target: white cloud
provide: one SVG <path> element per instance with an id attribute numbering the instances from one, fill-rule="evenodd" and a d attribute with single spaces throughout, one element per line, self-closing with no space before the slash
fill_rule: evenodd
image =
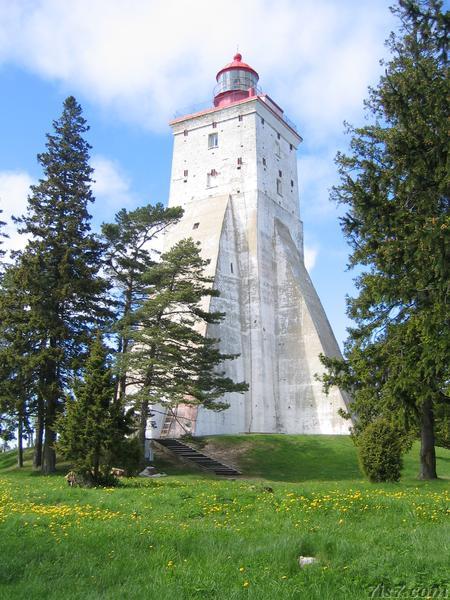
<path id="1" fill-rule="evenodd" d="M 27 236 L 18 234 L 16 227 L 12 222 L 11 217 L 14 216 L 19 217 L 25 214 L 30 185 L 34 183 L 30 175 L 25 172 L 17 172 L 5 171 L 0 173 L 0 207 L 3 211 L 0 216 L 1 220 L 7 223 L 4 232 L 8 234 L 9 238 L 4 241 L 4 248 L 10 250 L 17 250 L 21 249 L 26 245 Z"/>
<path id="2" fill-rule="evenodd" d="M 260 72 L 262 85 L 311 136 L 319 140 L 341 129 L 342 120 L 360 110 L 367 85 L 373 81 L 379 71 L 378 60 L 383 53 L 383 42 L 392 26 L 392 18 L 388 10 L 389 0 L 344 0 L 340 2 L 329 0 L 233 0 L 213 4 L 206 0 L 73 0 L 69 3 L 58 0 L 18 0 L 10 2 L 0 0 L 0 61 L 13 61 L 48 79 L 61 82 L 68 91 L 82 94 L 91 101 L 112 109 L 124 119 L 134 121 L 148 128 L 161 130 L 176 109 L 210 97 L 216 71 L 230 59 L 238 43 L 245 59 Z"/>
<path id="3" fill-rule="evenodd" d="M 318 254 L 318 246 L 311 246 L 305 243 L 304 250 L 304 260 L 306 269 L 310 272 L 312 271 L 315 265 Z"/>
<path id="4" fill-rule="evenodd" d="M 133 203 L 134 196 L 130 188 L 131 185 L 129 177 L 124 172 L 117 162 L 100 155 L 96 155 L 91 159 L 91 164 L 94 169 L 93 177 L 95 181 L 93 185 L 93 191 L 98 209 L 104 214 L 110 209 L 116 210 L 122 208 L 126 208 Z"/>

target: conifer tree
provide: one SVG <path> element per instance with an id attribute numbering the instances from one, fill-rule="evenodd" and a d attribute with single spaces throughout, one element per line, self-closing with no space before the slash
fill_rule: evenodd
<path id="1" fill-rule="evenodd" d="M 62 116 L 53 123 L 54 132 L 47 135 L 46 151 L 37 157 L 44 171 L 43 178 L 31 188 L 26 215 L 18 220 L 22 233 L 27 233 L 30 238 L 21 256 L 24 271 L 22 284 L 28 295 L 30 319 L 41 337 L 41 358 L 40 393 L 42 398 L 45 435 L 44 439 L 42 468 L 44 472 L 52 472 L 55 467 L 55 419 L 65 397 L 65 386 L 74 373 L 81 368 L 92 328 L 96 327 L 110 314 L 105 305 L 106 281 L 99 276 L 103 247 L 90 230 L 88 204 L 94 200 L 91 189 L 93 171 L 89 164 L 89 145 L 83 136 L 89 128 L 74 97 L 68 97 L 64 103 Z"/>
<path id="2" fill-rule="evenodd" d="M 107 271 L 110 276 L 117 295 L 117 312 L 115 329 L 118 335 L 118 341 L 117 348 L 119 356 L 126 354 L 128 350 L 129 341 L 124 334 L 123 323 L 132 310 L 137 309 L 138 301 L 142 299 L 145 286 L 142 281 L 142 276 L 155 260 L 154 242 L 156 237 L 160 234 L 170 225 L 179 220 L 183 212 L 179 207 L 166 208 L 161 204 L 143 206 L 131 211 L 123 209 L 116 214 L 114 223 L 103 223 L 102 232 L 106 244 L 105 261 Z M 126 391 L 126 374 L 118 378 L 118 385 L 117 396 L 124 399 Z"/>
<path id="3" fill-rule="evenodd" d="M 350 409 L 360 429 L 380 416 L 402 422 L 404 428 L 421 431 L 421 460 L 420 479 L 436 478 L 436 462 L 434 444 L 434 425 L 436 408 L 450 403 L 449 388 L 450 325 L 449 321 L 450 243 L 448 155 L 448 96 L 449 88 L 447 52 L 450 17 L 439 0 L 400 0 L 394 11 L 401 21 L 400 34 L 392 34 L 387 43 L 392 53 L 377 87 L 371 90 L 366 106 L 373 123 L 364 127 L 351 129 L 351 153 L 336 156 L 342 183 L 334 189 L 334 199 L 348 208 L 341 225 L 352 248 L 350 266 L 363 266 L 363 273 L 356 279 L 359 295 L 349 301 L 348 313 L 356 322 L 346 344 L 345 361 L 322 358 L 329 371 L 324 379 L 326 386 L 337 384 L 354 394 Z"/>
<path id="4" fill-rule="evenodd" d="M 205 337 L 204 332 L 206 324 L 219 322 L 224 317 L 223 313 L 211 312 L 202 307 L 202 301 L 219 294 L 212 287 L 213 279 L 204 275 L 204 270 L 208 262 L 201 259 L 199 246 L 191 239 L 181 241 L 161 256 L 161 261 L 153 265 L 146 273 L 143 279 L 146 285 L 145 297 L 135 311 L 128 316 L 126 335 L 130 341 L 130 350 L 124 358 L 122 367 L 128 374 L 127 381 L 134 391 L 133 396 L 138 403 L 140 415 L 139 437 L 142 451 L 145 447 L 145 434 L 150 405 L 160 403 L 166 406 L 175 406 L 180 403 L 201 405 L 213 410 L 222 410 L 228 406 L 219 399 L 227 392 L 244 392 L 248 387 L 245 382 L 235 383 L 219 369 L 223 361 L 232 359 L 237 356 L 221 354 L 217 347 L 218 340 Z"/>
<path id="5" fill-rule="evenodd" d="M 112 371 L 108 357 L 108 350 L 102 341 L 101 335 L 97 334 L 92 343 L 83 378 L 77 379 L 74 384 L 74 397 L 67 400 L 64 415 L 60 416 L 57 423 L 59 435 L 57 446 L 65 458 L 73 462 L 75 470 L 85 479 L 99 482 L 100 478 L 109 475 L 112 457 L 126 434 L 130 431 L 126 415 L 121 404 L 114 399 L 115 386 Z"/>
<path id="6" fill-rule="evenodd" d="M 0 413 L 3 413 L 6 433 L 9 437 L 11 431 L 15 431 L 18 449 L 18 467 L 23 466 L 23 441 L 26 431 L 30 431 L 30 418 L 35 412 L 36 408 L 37 386 L 39 367 L 39 339 L 30 322 L 30 318 L 27 295 L 21 287 L 21 267 L 20 262 L 7 268 L 2 279 L 2 285 L 0 289 Z"/>
<path id="7" fill-rule="evenodd" d="M 3 231 L 4 227 L 6 224 L 4 221 L 0 220 L 0 274 L 1 276 L 2 262 L 3 258 L 4 258 L 6 252 L 5 251 L 2 247 L 3 243 L 4 243 L 4 239 L 8 237 L 6 233 Z M 0 208 L 0 216 L 3 212 Z"/>

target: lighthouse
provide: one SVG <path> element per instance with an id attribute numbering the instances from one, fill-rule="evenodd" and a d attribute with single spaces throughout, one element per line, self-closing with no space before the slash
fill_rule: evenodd
<path id="1" fill-rule="evenodd" d="M 340 356 L 340 351 L 320 301 L 304 264 L 302 221 L 300 217 L 296 150 L 303 139 L 277 103 L 259 88 L 259 74 L 238 55 L 217 73 L 213 101 L 207 109 L 181 116 L 171 121 L 174 139 L 169 206 L 183 206 L 183 218 L 165 234 L 164 247 L 168 249 L 181 239 L 190 237 L 201 243 L 202 256 L 209 261 L 207 275 L 212 276 L 221 296 L 208 299 L 210 309 L 226 313 L 222 323 L 205 325 L 204 335 L 219 339 L 221 353 L 240 355 L 222 366 L 234 381 L 246 381 L 250 387 L 245 394 L 230 393 L 222 398 L 230 407 L 221 412 L 185 405 L 173 410 L 155 412 L 152 437 L 176 437 L 187 432 L 196 435 L 207 435 L 252 432 L 323 434 L 347 434 L 350 425 L 338 413 L 347 407 L 344 394 L 336 387 L 326 396 L 315 376 L 324 371 L 318 355 Z"/>

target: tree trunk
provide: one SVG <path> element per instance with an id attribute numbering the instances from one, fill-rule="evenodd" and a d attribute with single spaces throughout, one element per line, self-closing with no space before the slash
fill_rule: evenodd
<path id="1" fill-rule="evenodd" d="M 140 407 L 140 417 L 138 434 L 140 446 L 141 448 L 141 452 L 144 462 L 147 462 L 145 458 L 145 445 L 147 424 L 149 409 L 149 404 L 148 400 L 143 400 Z"/>
<path id="2" fill-rule="evenodd" d="M 43 441 L 44 431 L 44 405 L 42 396 L 39 393 L 38 401 L 36 422 L 35 435 L 35 441 L 33 461 L 33 468 L 40 468 L 42 465 Z"/>
<path id="3" fill-rule="evenodd" d="M 427 398 L 422 405 L 421 410 L 421 438 L 420 461 L 420 468 L 419 479 L 426 480 L 437 479 L 435 446 L 434 425 L 434 418 L 432 400 Z"/>
<path id="4" fill-rule="evenodd" d="M 17 466 L 20 468 L 24 467 L 23 466 L 23 419 L 22 415 L 19 415 L 18 420 L 18 424 L 17 437 L 18 445 Z"/>
<path id="5" fill-rule="evenodd" d="M 52 393 L 47 400 L 47 405 L 45 415 L 45 432 L 43 448 L 42 466 L 41 469 L 44 474 L 54 473 L 56 469 L 56 454 L 54 445 L 56 441 L 56 433 L 54 429 L 54 425 L 56 416 L 56 406 L 57 400 Z"/>

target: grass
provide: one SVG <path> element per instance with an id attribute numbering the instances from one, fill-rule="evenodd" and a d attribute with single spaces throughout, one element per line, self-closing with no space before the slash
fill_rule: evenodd
<path id="1" fill-rule="evenodd" d="M 160 479 L 128 479 L 122 487 L 107 489 L 68 488 L 61 474 L 44 478 L 32 473 L 29 454 L 24 470 L 15 469 L 13 453 L 0 455 L 0 598 L 53 599 L 224 599 L 356 599 L 374 597 L 415 597 L 444 597 L 449 591 L 448 567 L 449 537 L 445 522 L 448 516 L 450 452 L 439 448 L 438 467 L 442 480 L 427 483 L 414 480 L 418 467 L 418 447 L 406 457 L 404 475 L 400 484 L 372 485 L 361 479 L 350 439 L 332 436 L 259 436 L 224 436 L 202 440 L 231 456 L 245 474 L 240 480 L 223 480 L 191 471 L 160 459 L 160 465 L 170 476 Z M 298 555 L 316 556 L 318 563 L 302 570 L 298 565 Z"/>

